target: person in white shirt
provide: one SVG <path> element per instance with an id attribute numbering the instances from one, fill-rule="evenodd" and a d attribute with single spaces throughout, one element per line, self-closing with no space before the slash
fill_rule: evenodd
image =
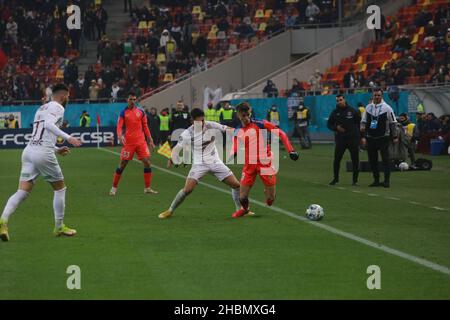
<path id="1" fill-rule="evenodd" d="M 172 151 L 172 157 L 168 163 L 177 165 L 182 162 L 178 155 L 179 151 L 187 149 L 185 147 L 193 149 L 193 163 L 185 184 L 184 188 L 179 191 L 168 210 L 163 212 L 158 217 L 162 219 L 169 218 L 175 210 L 195 188 L 199 182 L 206 174 L 211 173 L 215 175 L 218 179 L 232 188 L 232 197 L 237 210 L 241 209 L 241 205 L 239 200 L 240 186 L 239 182 L 233 173 L 223 162 L 220 158 L 216 146 L 216 136 L 221 137 L 222 133 L 234 129 L 214 122 L 204 120 L 204 111 L 198 108 L 191 110 L 191 116 L 195 124 L 185 130 L 180 136 L 177 144 Z M 219 135 L 214 134 L 219 131 Z"/>
<path id="2" fill-rule="evenodd" d="M 34 118 L 32 135 L 28 144 L 22 153 L 22 167 L 20 175 L 19 188 L 16 193 L 11 196 L 7 202 L 0 219 L 0 239 L 4 241 L 9 241 L 9 236 L 7 224 L 10 217 L 16 210 L 20 204 L 29 196 L 39 175 L 42 175 L 45 180 L 50 183 L 54 191 L 53 205 L 55 220 L 55 225 L 54 234 L 57 236 L 72 236 L 76 234 L 76 230 L 70 228 L 64 225 L 63 220 L 64 216 L 66 187 L 61 169 L 57 160 L 55 153 L 65 156 L 70 152 L 69 148 L 65 146 L 57 149 L 56 142 L 58 137 L 65 139 L 72 145 L 76 147 L 81 146 L 81 140 L 71 136 L 59 129 L 63 121 L 65 107 L 68 101 L 69 93 L 67 86 L 63 84 L 58 84 L 53 87 L 52 94 L 52 101 L 41 106 L 37 111 Z"/>

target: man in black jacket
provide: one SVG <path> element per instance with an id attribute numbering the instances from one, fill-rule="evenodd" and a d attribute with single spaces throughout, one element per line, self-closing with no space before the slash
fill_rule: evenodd
<path id="1" fill-rule="evenodd" d="M 353 169 L 353 186 L 357 186 L 359 171 L 359 139 L 360 137 L 359 132 L 361 117 L 360 112 L 350 107 L 347 103 L 343 95 L 338 95 L 336 98 L 337 104 L 336 109 L 330 114 L 327 125 L 329 129 L 335 132 L 335 142 L 334 167 L 334 178 L 330 183 L 330 185 L 336 185 L 339 181 L 340 163 L 347 148 L 349 150 L 351 157 Z"/>
<path id="2" fill-rule="evenodd" d="M 176 106 L 176 110 L 173 112 L 170 123 L 170 129 L 171 135 L 175 130 L 180 129 L 186 129 L 192 125 L 191 120 L 191 116 L 188 109 L 184 104 L 182 101 L 178 101 Z M 174 140 L 171 139 L 171 145 L 172 149 L 177 143 L 178 139 L 174 138 Z M 183 131 L 183 130 L 179 132 L 180 135 Z"/>

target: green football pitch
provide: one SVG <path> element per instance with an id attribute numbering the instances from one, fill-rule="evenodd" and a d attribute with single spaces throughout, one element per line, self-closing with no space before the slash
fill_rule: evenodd
<path id="1" fill-rule="evenodd" d="M 137 162 L 131 163 L 123 175 L 116 197 L 108 196 L 113 173 L 118 163 L 118 149 L 76 149 L 68 156 L 60 159 L 68 188 L 66 204 L 66 224 L 77 229 L 78 235 L 72 238 L 53 238 L 52 190 L 43 180 L 39 180 L 32 194 L 11 218 L 9 225 L 11 241 L 0 243 L 0 299 L 450 299 L 450 157 L 431 157 L 435 166 L 431 172 L 393 172 L 391 189 L 366 187 L 371 181 L 370 173 L 361 173 L 360 187 L 351 187 L 351 173 L 346 173 L 343 158 L 341 184 L 335 188 L 327 185 L 331 178 L 333 146 L 324 145 L 300 152 L 300 160 L 296 163 L 285 157 L 281 159 L 276 201 L 273 208 L 263 206 L 263 188 L 259 180 L 251 193 L 255 217 L 231 218 L 234 207 L 229 190 L 212 176 L 207 176 L 194 192 L 179 208 L 172 218 L 162 221 L 156 216 L 166 209 L 182 185 L 189 168 L 165 169 L 165 159 L 158 155 L 153 156 L 154 172 L 153 187 L 159 191 L 159 195 L 144 195 L 142 165 Z M 0 202 L 2 207 L 16 189 L 20 167 L 20 150 L 1 150 L 0 155 Z M 325 218 L 319 224 L 304 220 L 305 208 L 315 202 L 325 208 Z M 72 265 L 80 266 L 81 290 L 67 289 L 67 268 Z M 381 289 L 368 290 L 368 266 L 379 266 Z M 240 166 L 232 166 L 239 178 Z"/>

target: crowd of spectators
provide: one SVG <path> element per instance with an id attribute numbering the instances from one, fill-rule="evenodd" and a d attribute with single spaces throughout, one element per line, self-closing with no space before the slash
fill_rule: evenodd
<path id="1" fill-rule="evenodd" d="M 100 38 L 106 33 L 107 13 L 100 5 L 94 5 L 94 1 L 86 0 L 59 1 L 55 0 L 25 0 L 21 1 L 9 0 L 0 0 L 0 48 L 8 58 L 7 64 L 0 72 L 0 98 L 3 105 L 19 100 L 40 100 L 49 86 L 57 80 L 66 80 L 71 83 L 78 78 L 75 59 L 80 55 L 80 51 L 85 39 L 93 39 Z M 83 31 L 78 29 L 68 30 L 67 25 L 67 7 L 71 4 L 78 5 L 81 9 L 82 15 Z"/>

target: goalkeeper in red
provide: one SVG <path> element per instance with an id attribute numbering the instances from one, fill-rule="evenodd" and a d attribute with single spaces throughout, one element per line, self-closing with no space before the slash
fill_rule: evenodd
<path id="1" fill-rule="evenodd" d="M 151 167 L 149 145 L 153 150 L 154 144 L 147 123 L 147 117 L 144 111 L 136 106 L 137 96 L 131 91 L 128 97 L 128 105 L 119 115 L 117 126 L 117 133 L 119 141 L 123 146 L 121 151 L 119 168 L 117 168 L 113 178 L 113 183 L 109 194 L 112 196 L 116 195 L 119 182 L 123 172 L 129 161 L 133 160 L 135 152 L 138 160 L 142 161 L 144 168 L 144 182 L 145 184 L 144 193 L 157 193 L 155 190 L 151 189 L 152 171 Z"/>
<path id="2" fill-rule="evenodd" d="M 269 144 L 266 140 L 272 134 L 277 135 L 281 140 L 291 159 L 297 161 L 299 156 L 292 146 L 286 134 L 276 126 L 265 120 L 255 120 L 251 118 L 251 110 L 248 103 L 244 102 L 236 106 L 238 118 L 242 124 L 236 128 L 236 134 L 232 153 L 236 157 L 240 142 L 244 142 L 245 152 L 245 164 L 242 170 L 240 193 L 240 201 L 242 208 L 234 213 L 231 217 L 236 218 L 241 217 L 249 213 L 249 201 L 248 197 L 251 189 L 255 182 L 258 175 L 265 187 L 264 191 L 267 206 L 271 206 L 275 200 L 276 192 L 276 171 L 273 161 L 273 155 Z M 268 132 L 268 135 L 263 135 Z"/>

